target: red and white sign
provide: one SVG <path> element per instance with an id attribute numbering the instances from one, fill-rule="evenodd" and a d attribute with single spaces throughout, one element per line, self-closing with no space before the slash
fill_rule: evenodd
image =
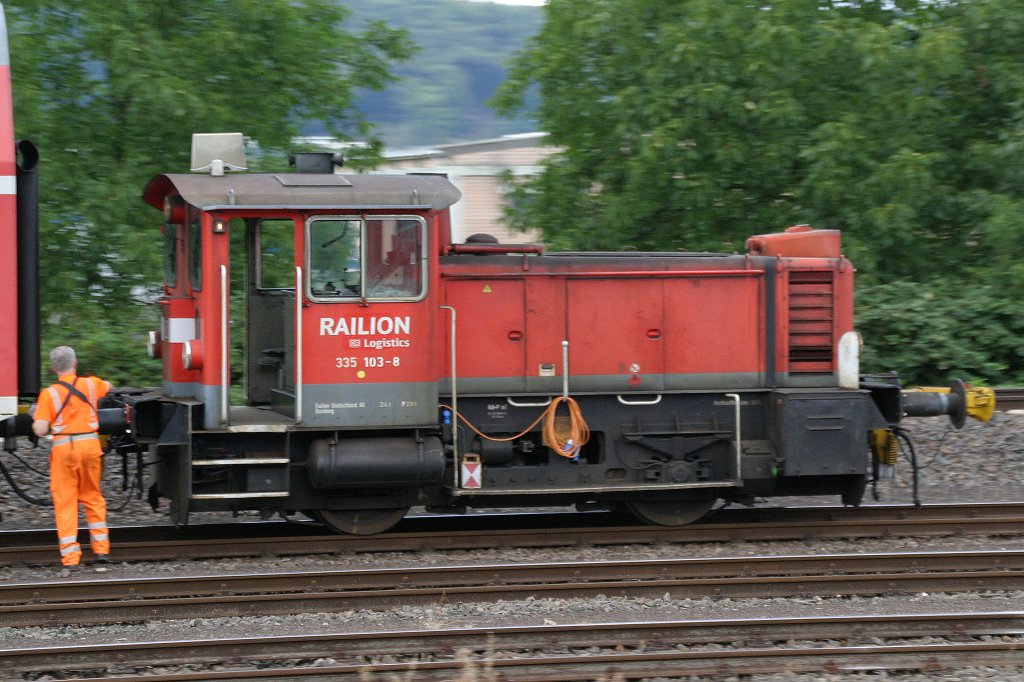
<path id="1" fill-rule="evenodd" d="M 482 488 L 482 464 L 477 455 L 466 455 L 463 459 L 461 467 L 461 488 Z"/>

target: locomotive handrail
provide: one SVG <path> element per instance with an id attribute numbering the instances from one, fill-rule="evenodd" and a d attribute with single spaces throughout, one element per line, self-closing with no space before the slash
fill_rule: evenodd
<path id="1" fill-rule="evenodd" d="M 229 312 L 227 284 L 227 267 L 223 263 L 220 267 L 221 341 L 221 416 L 220 420 L 224 425 L 228 425 L 229 403 L 229 373 L 228 369 L 229 349 L 229 340 L 228 336 L 229 324 Z"/>
<path id="2" fill-rule="evenodd" d="M 666 484 L 656 483 L 616 484 L 613 489 L 606 485 L 597 485 L 560 486 L 544 488 L 456 488 L 451 491 L 452 495 L 462 497 L 485 496 L 506 496 L 548 494 L 595 493 L 614 491 L 621 492 L 681 491 L 686 490 L 730 488 L 740 487 L 740 483 L 733 480 L 723 480 L 719 481 L 704 481 Z"/>
<path id="3" fill-rule="evenodd" d="M 294 395 L 295 403 L 294 407 L 295 423 L 302 423 L 302 391 L 303 379 L 302 325 L 303 271 L 301 266 L 296 266 L 295 297 L 295 341 L 294 362 L 295 372 Z"/>
<path id="4" fill-rule="evenodd" d="M 483 254 L 493 255 L 512 254 L 531 254 L 542 255 L 544 251 L 543 246 L 532 244 L 481 244 L 453 244 L 449 245 L 449 252 L 457 254 L 474 254 L 478 255 Z"/>
<path id="5" fill-rule="evenodd" d="M 735 404 L 736 438 L 735 437 L 736 457 L 736 486 L 742 486 L 742 480 L 741 462 L 742 458 L 741 431 L 741 398 L 739 394 L 734 393 L 726 394 L 726 398 L 731 398 Z"/>
<path id="6" fill-rule="evenodd" d="M 628 270 L 589 271 L 585 274 L 578 274 L 561 270 L 542 271 L 532 270 L 517 271 L 513 273 L 489 272 L 483 274 L 476 272 L 470 273 L 450 272 L 442 268 L 442 276 L 447 279 L 518 279 L 526 277 L 565 277 L 569 279 L 612 278 L 618 277 L 629 278 L 695 278 L 711 276 L 733 277 L 742 276 L 759 276 L 765 274 L 765 270 L 760 268 L 750 269 L 735 269 L 721 270 L 717 269 L 684 271 L 680 270 L 650 271 Z"/>
<path id="7" fill-rule="evenodd" d="M 569 340 L 563 340 L 561 343 L 563 363 L 563 390 L 562 397 L 563 401 L 567 401 L 569 397 L 568 385 L 569 375 L 569 358 L 568 354 L 569 344 Z"/>
<path id="8" fill-rule="evenodd" d="M 547 407 L 553 402 L 553 398 L 549 396 L 545 402 L 516 402 L 512 397 L 506 397 L 506 400 L 509 405 L 515 407 Z"/>
<path id="9" fill-rule="evenodd" d="M 451 311 L 451 325 L 450 329 L 451 347 L 451 365 L 450 372 L 451 376 L 452 418 L 453 473 L 454 479 L 452 488 L 459 489 L 460 460 L 458 433 L 459 429 L 458 396 L 457 392 L 456 343 L 456 333 L 457 329 L 456 322 L 457 316 L 456 309 L 452 306 L 442 304 L 439 308 Z"/>
<path id="10" fill-rule="evenodd" d="M 628 400 L 622 395 L 620 394 L 616 396 L 619 403 L 629 406 L 637 406 L 656 405 L 660 403 L 663 395 L 659 394 L 652 400 Z"/>

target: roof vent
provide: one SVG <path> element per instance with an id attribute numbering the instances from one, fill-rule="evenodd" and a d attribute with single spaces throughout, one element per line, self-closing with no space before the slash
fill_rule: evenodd
<path id="1" fill-rule="evenodd" d="M 298 152 L 289 154 L 288 159 L 289 166 L 294 166 L 297 173 L 320 174 L 334 174 L 334 166 L 342 166 L 344 162 L 343 155 L 329 152 Z"/>
<path id="2" fill-rule="evenodd" d="M 222 176 L 227 171 L 239 171 L 247 169 L 243 133 L 213 133 L 209 134 L 195 133 L 192 138 L 191 172 L 207 172 L 215 176 Z"/>

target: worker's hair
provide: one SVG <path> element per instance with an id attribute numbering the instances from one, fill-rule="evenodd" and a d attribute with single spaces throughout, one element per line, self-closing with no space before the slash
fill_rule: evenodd
<path id="1" fill-rule="evenodd" d="M 76 355 L 74 349 L 68 346 L 58 346 L 51 351 L 50 356 L 51 365 L 54 371 L 61 374 L 65 374 L 74 370 L 76 361 Z"/>

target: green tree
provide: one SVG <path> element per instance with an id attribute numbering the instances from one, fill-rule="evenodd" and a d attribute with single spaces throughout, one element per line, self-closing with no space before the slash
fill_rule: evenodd
<path id="1" fill-rule="evenodd" d="M 996 311 L 1024 313 L 1024 263 L 1016 253 L 1024 237 L 1024 166 L 1018 161 L 1024 142 L 1024 31 L 1018 0 L 767 0 L 755 3 L 711 0 L 552 0 L 545 8 L 545 25 L 517 58 L 495 102 L 503 112 L 518 112 L 535 87 L 541 97 L 537 115 L 552 144 L 565 150 L 549 158 L 539 178 L 518 188 L 509 220 L 518 227 L 539 227 L 554 248 L 676 248 L 741 250 L 747 235 L 800 223 L 843 230 L 845 249 L 868 283 L 926 282 L 970 319 L 970 310 L 994 330 Z M 984 375 L 1004 365 L 1008 376 L 1021 376 L 1023 355 L 1016 351 L 984 365 Z"/>
<path id="2" fill-rule="evenodd" d="M 961 271 L 971 257 L 994 256 L 1020 235 L 1021 164 L 1012 162 L 1024 135 L 1024 27 L 1015 0 L 905 1 L 788 0 L 753 3 L 706 0 L 556 0 L 547 5 L 545 26 L 518 57 L 496 103 L 505 112 L 517 111 L 534 85 L 540 92 L 539 122 L 563 152 L 552 157 L 513 217 L 518 225 L 541 227 L 552 243 L 583 247 L 740 246 L 749 232 L 801 222 L 843 229 L 861 269 L 887 276 L 914 277 Z"/>
<path id="3" fill-rule="evenodd" d="M 44 343 L 64 341 L 95 348 L 117 366 L 113 381 L 134 383 L 158 380 L 154 364 L 144 362 L 144 353 L 125 353 L 125 337 L 141 338 L 155 323 L 157 312 L 151 304 L 160 275 L 159 216 L 141 202 L 141 189 L 155 173 L 187 171 L 191 133 L 236 130 L 248 134 L 264 151 L 283 149 L 305 124 L 316 121 L 342 139 L 373 137 L 371 128 L 351 104 L 360 88 L 380 89 L 390 81 L 391 62 L 409 58 L 414 49 L 406 34 L 374 21 L 358 32 L 344 28 L 348 12 L 333 0 L 266 2 L 259 0 L 195 0 L 100 3 L 85 0 L 7 0 L 17 135 L 37 142 L 42 154 L 40 177 Z M 141 357 L 137 365 L 113 357 Z M 379 151 L 379 145 L 369 145 L 369 156 Z"/>

